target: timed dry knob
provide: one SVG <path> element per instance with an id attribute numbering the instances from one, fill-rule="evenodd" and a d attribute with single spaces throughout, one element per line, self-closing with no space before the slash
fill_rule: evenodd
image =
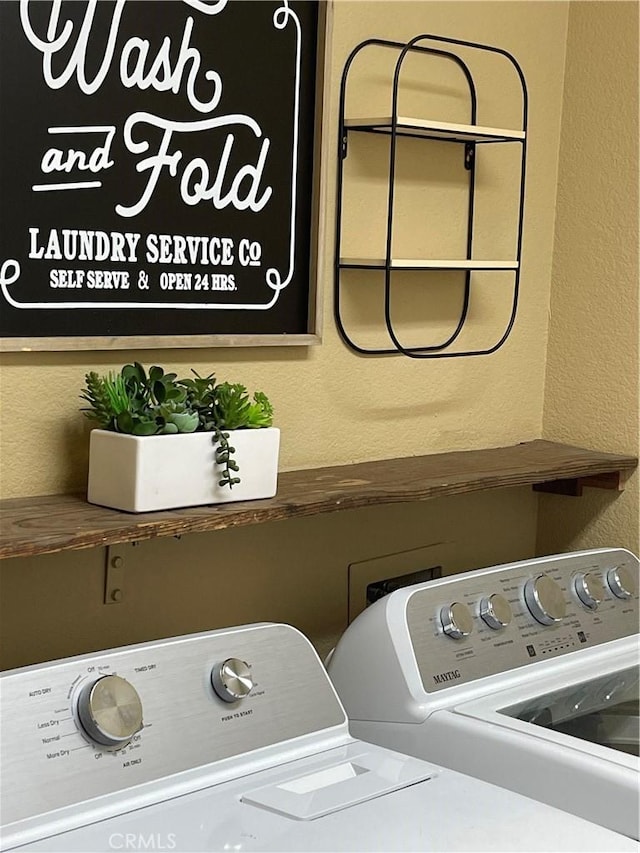
<path id="1" fill-rule="evenodd" d="M 637 587 L 636 580 L 633 573 L 629 567 L 623 565 L 609 569 L 606 576 L 608 585 L 615 596 L 622 599 L 629 599 L 635 594 Z"/>
<path id="2" fill-rule="evenodd" d="M 245 698 L 253 688 L 253 683 L 250 664 L 236 658 L 229 658 L 214 667 L 211 674 L 211 679 L 214 690 L 220 698 L 227 702 L 234 702 Z"/>
<path id="3" fill-rule="evenodd" d="M 126 679 L 116 675 L 107 675 L 84 687 L 79 694 L 77 706 L 78 716 L 82 727 L 88 736 L 97 743 L 105 746 L 116 747 L 125 745 L 143 726 L 142 704 L 137 691 Z"/>
<path id="4" fill-rule="evenodd" d="M 562 621 L 566 613 L 566 605 L 560 585 L 546 574 L 541 574 L 536 577 L 528 580 L 525 586 L 524 593 L 525 601 L 529 610 L 536 620 L 542 624 L 547 625 L 557 624 Z"/>
<path id="5" fill-rule="evenodd" d="M 459 602 L 455 602 L 450 605 L 443 607 L 440 612 L 440 616 L 444 633 L 455 639 L 460 639 L 469 635 L 473 629 L 473 619 L 470 609 L 464 604 Z"/>

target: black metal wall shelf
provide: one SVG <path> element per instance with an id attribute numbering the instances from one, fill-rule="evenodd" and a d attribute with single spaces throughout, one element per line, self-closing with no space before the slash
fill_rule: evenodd
<path id="1" fill-rule="evenodd" d="M 486 127 L 475 125 L 466 125 L 415 118 L 398 116 L 396 126 L 398 135 L 409 136 L 455 142 L 495 142 L 524 141 L 525 135 L 523 131 Z M 367 132 L 377 132 L 391 134 L 393 126 L 393 117 L 376 117 L 370 118 L 347 119 L 344 123 L 346 129 Z"/>
<path id="2" fill-rule="evenodd" d="M 449 269 L 456 270 L 513 270 L 518 268 L 518 261 L 467 260 L 405 259 L 393 258 L 388 262 L 392 270 L 445 270 Z M 356 258 L 341 258 L 339 265 L 341 269 L 385 269 L 387 265 L 386 259 Z"/>
<path id="3" fill-rule="evenodd" d="M 373 38 L 361 43 L 349 55 L 342 76 L 340 97 L 338 187 L 334 273 L 334 308 L 337 328 L 348 347 L 363 355 L 381 355 L 402 354 L 414 358 L 438 358 L 490 354 L 504 344 L 514 324 L 518 302 L 521 261 L 525 185 L 528 96 L 523 72 L 514 57 L 505 50 L 487 45 L 427 34 L 422 34 L 405 43 Z M 440 142 L 451 142 L 464 145 L 464 168 L 468 173 L 466 257 L 457 259 L 407 258 L 394 257 L 392 249 L 393 241 L 397 137 L 411 137 Z M 384 257 L 342 257 L 344 161 L 348 155 L 348 141 L 350 132 L 383 134 L 389 136 L 389 173 L 387 203 L 386 249 Z M 474 257 L 474 224 L 476 181 L 476 145 L 514 143 L 521 148 L 516 254 L 512 259 L 481 259 Z M 391 299 L 393 273 L 397 271 L 422 271 L 428 274 L 446 269 L 466 272 L 459 318 L 455 329 L 442 344 L 419 346 L 403 346 L 392 321 Z M 398 115 L 400 71 L 408 53 L 424 53 L 454 62 L 461 69 L 469 88 L 470 124 Z M 432 46 L 423 46 L 422 42 L 432 42 L 496 54 L 508 61 L 515 69 L 522 92 L 522 127 L 509 129 L 485 126 L 477 124 L 477 95 L 474 80 L 467 64 L 455 51 Z M 468 318 L 473 273 L 481 271 L 507 271 L 513 274 L 509 318 L 505 329 L 494 344 L 483 349 L 457 350 L 451 347 L 459 337 Z M 342 312 L 342 270 L 384 270 L 384 318 L 391 347 L 367 348 L 356 343 L 346 329 Z M 373 47 L 398 51 L 393 77 L 390 116 L 345 117 L 345 106 L 349 73 L 354 60 L 361 51 Z"/>

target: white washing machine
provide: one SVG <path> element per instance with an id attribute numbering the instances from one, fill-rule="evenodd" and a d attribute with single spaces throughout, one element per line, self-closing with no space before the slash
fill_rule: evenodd
<path id="1" fill-rule="evenodd" d="M 353 736 L 432 761 L 507 788 L 591 820 L 637 840 L 639 836 L 639 730 L 638 559 L 627 550 L 601 549 L 535 559 L 456 575 L 399 590 L 372 605 L 350 625 L 331 657 L 328 670 L 348 713 Z"/>
<path id="2" fill-rule="evenodd" d="M 205 633 L 118 649 L 6 672 L 0 677 L 2 850 L 61 851 L 249 851 L 636 850 L 629 839 L 547 806 L 424 761 L 360 742 L 349 735 L 344 710 L 311 644 L 290 626 L 266 624 Z"/>

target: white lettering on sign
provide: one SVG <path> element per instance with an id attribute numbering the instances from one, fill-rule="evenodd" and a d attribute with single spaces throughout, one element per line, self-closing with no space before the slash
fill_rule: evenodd
<path id="1" fill-rule="evenodd" d="M 52 0 L 45 6 L 36 0 L 19 0 L 20 22 L 28 43 L 41 55 L 42 80 L 52 92 L 71 86 L 91 99 L 106 83 L 141 92 L 152 90 L 181 98 L 196 114 L 179 120 L 136 110 L 116 123 L 98 123 L 94 112 L 84 125 L 61 120 L 46 130 L 56 140 L 42 152 L 39 163 L 40 176 L 30 187 L 36 193 L 100 189 L 119 156 L 130 154 L 139 180 L 123 180 L 116 190 L 131 197 L 113 200 L 115 214 L 130 221 L 143 212 L 173 182 L 180 202 L 189 208 L 208 203 L 216 210 L 234 209 L 256 215 L 266 209 L 275 191 L 266 180 L 272 141 L 255 118 L 242 112 L 216 113 L 222 103 L 223 78 L 198 48 L 198 23 L 223 13 L 229 0 L 182 0 L 187 10 L 175 30 L 154 40 L 141 33 L 124 38 L 123 31 L 130 25 L 127 0 L 98 6 L 98 0 L 74 3 Z M 58 263 L 48 273 L 48 292 L 59 299 L 70 289 L 77 300 L 23 302 L 8 290 L 21 277 L 21 263 L 13 257 L 0 262 L 0 293 L 13 308 L 143 308 L 269 310 L 292 279 L 294 270 L 301 68 L 301 25 L 288 0 L 276 0 L 276 10 L 267 17 L 276 31 L 293 30 L 293 92 L 291 116 L 290 211 L 286 220 L 289 232 L 287 258 L 281 271 L 265 261 L 261 243 L 249 236 L 240 238 L 182 235 L 139 234 L 136 230 L 105 231 L 68 227 L 41 233 L 39 226 L 28 227 L 29 260 Z M 173 291 L 237 291 L 245 268 L 262 267 L 268 296 L 262 301 L 198 302 L 170 299 Z M 77 269 L 73 263 L 133 264 L 138 263 L 201 266 L 189 273 L 170 269 L 164 279 L 148 269 Z M 90 291 L 131 289 L 138 295 L 131 301 L 92 301 Z M 210 267 L 226 267 L 225 271 L 212 272 Z"/>
<path id="2" fill-rule="evenodd" d="M 127 149 L 133 153 L 146 153 L 151 145 L 145 140 L 134 140 L 133 133 L 137 125 L 146 124 L 165 130 L 156 153 L 138 162 L 136 168 L 138 172 L 150 171 L 145 189 L 137 203 L 131 206 L 116 205 L 116 212 L 123 217 L 132 217 L 142 212 L 150 201 L 163 169 L 167 168 L 171 176 L 176 177 L 183 153 L 180 149 L 168 154 L 173 132 L 190 133 L 226 127 L 230 125 L 245 125 L 260 139 L 262 132 L 257 122 L 247 116 L 239 114 L 217 117 L 191 122 L 179 122 L 161 118 L 148 113 L 135 113 L 127 119 L 124 129 L 124 141 Z M 212 200 L 215 207 L 221 209 L 231 204 L 238 210 L 249 208 L 254 212 L 262 210 L 267 203 L 272 193 L 271 187 L 266 188 L 261 196 L 257 198 L 261 178 L 270 141 L 264 138 L 256 167 L 248 165 L 241 168 L 233 180 L 230 189 L 223 196 L 223 185 L 231 149 L 234 142 L 233 134 L 228 134 L 214 182 L 209 186 L 210 174 L 208 164 L 200 158 L 193 160 L 184 168 L 181 183 L 181 195 L 185 204 L 193 205 L 202 200 Z M 245 177 L 251 178 L 244 199 L 240 195 L 240 186 Z M 190 178 L 195 174 L 196 179 L 189 188 Z"/>
<path id="3" fill-rule="evenodd" d="M 29 258 L 38 259 L 74 261 L 72 260 L 89 261 L 133 262 L 137 261 L 136 248 L 141 236 L 139 233 L 123 232 L 108 232 L 78 229 L 50 229 L 45 244 L 39 242 L 40 229 L 35 227 L 29 228 L 30 240 Z"/>
<path id="4" fill-rule="evenodd" d="M 195 20 L 189 16 L 185 23 L 176 60 L 171 38 L 167 35 L 153 56 L 150 41 L 136 36 L 128 39 L 121 50 L 118 75 L 124 88 L 153 89 L 178 95 L 183 86 L 190 106 L 199 113 L 211 113 L 219 104 L 222 93 L 222 80 L 218 72 L 208 68 L 201 76 L 202 58 L 199 51 L 190 44 Z M 52 0 L 45 39 L 36 33 L 31 22 L 30 9 L 33 0 L 20 0 L 21 24 L 29 42 L 43 54 L 42 67 L 44 80 L 51 89 L 61 89 L 74 77 L 83 94 L 92 95 L 100 89 L 112 64 L 120 25 L 127 0 L 118 0 L 113 7 L 101 65 L 90 81 L 86 73 L 88 41 L 93 34 L 97 0 L 88 0 L 82 22 L 77 32 L 71 19 L 61 24 L 62 0 Z M 272 193 L 271 186 L 260 190 L 260 184 L 270 143 L 268 138 L 263 139 L 255 165 L 249 163 L 240 168 L 225 192 L 224 183 L 235 136 L 228 133 L 222 155 L 214 171 L 203 158 L 195 158 L 184 166 L 180 184 L 180 193 L 184 204 L 195 205 L 202 201 L 211 201 L 218 210 L 230 205 L 239 210 L 249 209 L 257 213 L 266 205 Z M 236 125 L 245 125 L 260 139 L 264 134 L 255 120 L 244 114 L 221 116 L 203 121 L 177 122 L 139 111 L 128 118 L 123 129 L 124 142 L 130 153 L 146 153 L 151 145 L 145 140 L 134 140 L 134 132 L 141 123 L 163 129 L 164 133 L 156 153 L 138 162 L 135 169 L 140 173 L 149 171 L 147 183 L 137 203 L 130 205 L 118 204 L 114 210 L 122 217 L 134 217 L 145 209 L 151 198 L 164 168 L 175 178 L 182 151 L 168 153 L 173 133 L 190 133 Z M 74 149 L 49 148 L 43 155 L 40 168 L 43 174 L 89 170 L 96 173 L 114 165 L 109 155 L 115 127 L 48 128 L 50 133 L 108 133 L 105 142 L 90 154 Z M 76 181 L 62 184 L 34 184 L 33 191 L 100 188 L 102 184 L 96 181 Z M 68 51 L 72 44 L 71 54 L 64 69 L 56 75 L 52 69 L 54 57 L 62 51 Z M 226 2 L 211 5 L 187 3 L 208 15 L 217 14 L 224 9 Z M 209 99 L 201 100 L 196 93 L 196 84 L 203 76 L 210 88 Z M 241 189 L 243 182 L 248 185 L 243 193 Z"/>
<path id="5" fill-rule="evenodd" d="M 74 33 L 74 22 L 68 18 L 60 29 L 60 14 L 62 10 L 62 0 L 52 0 L 46 38 L 40 38 L 31 24 L 30 10 L 35 0 L 20 0 L 21 23 L 26 36 L 32 45 L 43 54 L 43 76 L 48 87 L 55 90 L 64 87 L 75 74 L 78 86 L 84 94 L 92 95 L 101 87 L 110 69 L 126 0 L 116 0 L 103 52 L 103 58 L 99 68 L 92 80 L 87 80 L 86 71 L 88 42 L 92 32 L 98 0 L 88 0 L 84 17 L 77 33 L 71 54 L 63 71 L 56 76 L 52 70 L 53 60 L 60 51 L 68 52 Z M 195 94 L 195 84 L 201 68 L 201 54 L 189 44 L 194 22 L 190 16 L 186 21 L 175 67 L 171 66 L 171 39 L 167 36 L 153 59 L 149 62 L 150 42 L 137 37 L 129 38 L 122 49 L 119 66 L 122 86 L 144 89 L 152 87 L 158 91 L 171 91 L 178 94 L 187 66 L 186 95 L 192 107 L 201 112 L 210 112 L 218 105 L 222 90 L 220 74 L 210 69 L 202 75 L 214 87 L 209 101 L 200 101 Z M 210 15 L 219 13 L 226 5 L 226 1 L 210 5 L 202 3 L 197 5 L 186 0 L 187 4 Z"/>
<path id="6" fill-rule="evenodd" d="M 175 95 L 179 92 L 185 68 L 189 65 L 186 87 L 187 98 L 194 109 L 204 113 L 210 112 L 218 106 L 222 92 L 222 83 L 219 73 L 209 70 L 205 74 L 206 79 L 213 84 L 213 90 L 209 101 L 200 101 L 195 93 L 195 85 L 201 65 L 201 54 L 189 44 L 194 24 L 193 18 L 189 17 L 186 22 L 175 67 L 171 68 L 171 39 L 165 36 L 162 45 L 149 67 L 148 60 L 150 45 L 148 40 L 135 37 L 128 40 L 123 49 L 120 61 L 120 77 L 123 85 L 127 88 L 137 87 L 142 90 L 152 87 L 158 91 L 172 91 Z"/>
<path id="7" fill-rule="evenodd" d="M 105 170 L 114 165 L 114 161 L 109 159 L 111 146 L 116 130 L 115 126 L 80 126 L 76 127 L 48 127 L 48 134 L 75 134 L 96 133 L 105 134 L 104 141 L 92 150 L 90 154 L 84 151 L 72 148 L 62 149 L 53 147 L 47 150 L 41 160 L 41 171 L 45 174 L 56 172 L 71 173 L 74 169 L 96 173 Z M 33 191 L 47 191 L 63 189 L 75 189 L 100 187 L 103 183 L 94 181 L 76 182 L 60 184 L 37 184 L 32 187 Z"/>
<path id="8" fill-rule="evenodd" d="M 229 266 L 234 263 L 234 256 L 233 251 L 234 243 L 231 238 L 223 237 L 188 236 L 161 234 L 148 234 L 146 241 L 146 263 L 179 264 L 205 264 Z M 241 243 L 249 243 L 246 239 Z"/>

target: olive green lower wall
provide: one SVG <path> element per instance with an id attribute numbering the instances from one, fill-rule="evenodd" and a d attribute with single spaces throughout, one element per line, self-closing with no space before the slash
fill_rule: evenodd
<path id="1" fill-rule="evenodd" d="M 402 554 L 399 559 L 407 572 L 441 563 L 445 573 L 533 555 L 535 539 L 535 495 L 525 487 L 425 502 L 343 512 L 338 514 L 186 536 L 178 540 L 164 538 L 124 547 L 123 602 L 104 605 L 106 549 L 94 549 L 3 561 L 0 591 L 0 668 L 4 669 L 130 643 L 256 621 L 285 621 L 308 634 L 324 656 L 347 625 L 348 580 L 362 578 L 362 572 L 348 565 L 389 554 L 419 549 L 417 556 Z"/>

